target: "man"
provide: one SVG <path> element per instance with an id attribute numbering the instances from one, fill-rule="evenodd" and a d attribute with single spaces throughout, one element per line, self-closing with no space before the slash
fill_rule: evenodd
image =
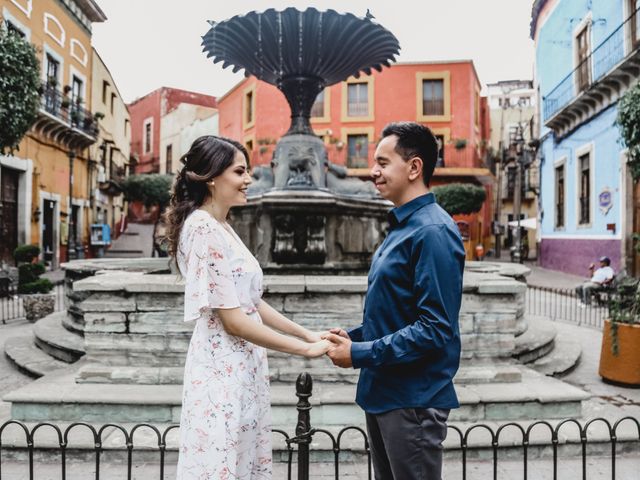
<path id="1" fill-rule="evenodd" d="M 589 265 L 589 269 L 591 276 L 590 280 L 576 287 L 576 293 L 581 302 L 580 306 L 583 307 L 590 304 L 592 294 L 594 291 L 611 282 L 614 276 L 614 271 L 610 266 L 610 259 L 606 256 L 602 256 L 599 260 L 600 267 L 594 271 L 595 267 L 593 263 Z"/>
<path id="2" fill-rule="evenodd" d="M 380 194 L 395 205 L 389 215 L 390 231 L 374 255 L 370 271 L 362 325 L 347 332 L 337 327 L 326 336 L 336 345 L 328 354 L 336 366 L 361 368 L 356 401 L 365 411 L 376 480 L 440 480 L 442 467 L 442 443 L 446 436 L 449 410 L 459 406 L 452 380 L 459 366 L 460 348 L 458 317 L 460 307 L 465 253 L 459 232 L 454 221 L 435 201 L 435 197 L 428 189 L 437 158 L 438 149 L 436 140 L 428 128 L 415 123 L 402 122 L 386 125 L 375 153 L 375 163 L 371 173 Z"/>

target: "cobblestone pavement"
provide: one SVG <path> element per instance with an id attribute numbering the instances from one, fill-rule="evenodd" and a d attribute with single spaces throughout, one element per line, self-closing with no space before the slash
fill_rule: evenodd
<path id="1" fill-rule="evenodd" d="M 32 378 L 24 374 L 17 370 L 4 353 L 4 343 L 6 339 L 15 335 L 27 335 L 31 330 L 31 323 L 24 319 L 19 319 L 10 321 L 5 325 L 0 325 L 0 399 L 7 393 L 31 382 Z M 6 418 L 9 414 L 9 404 L 0 400 L 0 418 Z"/>
<path id="2" fill-rule="evenodd" d="M 587 480 L 611 480 L 611 457 L 591 457 L 586 462 Z M 616 480 L 640 480 L 640 459 L 624 457 L 616 460 Z M 528 462 L 528 480 L 550 480 L 554 479 L 552 460 L 533 460 Z M 492 480 L 494 477 L 492 461 L 474 461 L 467 464 L 466 476 L 467 480 Z M 524 479 L 523 462 L 518 460 L 499 461 L 497 479 L 516 480 Z M 560 459 L 557 479 L 570 480 L 582 478 L 582 464 L 580 459 Z M 76 463 L 72 461 L 67 464 L 67 480 L 84 480 L 95 478 L 95 468 L 94 464 Z M 2 462 L 2 478 L 8 480 L 29 480 L 28 469 L 26 463 Z M 61 478 L 61 463 L 37 463 L 34 471 L 36 480 L 57 480 Z M 368 478 L 366 464 L 341 464 L 339 480 L 364 480 Z M 161 479 L 159 464 L 147 463 L 138 465 L 132 468 L 132 478 L 139 480 Z M 102 464 L 100 470 L 100 478 L 111 480 L 127 479 L 127 465 Z M 311 464 L 310 480 L 330 480 L 335 478 L 333 464 Z M 444 462 L 443 480 L 461 480 L 463 476 L 461 462 Z M 274 464 L 273 480 L 287 480 L 287 469 L 285 464 Z M 163 479 L 174 479 L 176 474 L 176 465 L 166 467 Z M 292 470 L 292 479 L 298 478 L 295 463 Z"/>

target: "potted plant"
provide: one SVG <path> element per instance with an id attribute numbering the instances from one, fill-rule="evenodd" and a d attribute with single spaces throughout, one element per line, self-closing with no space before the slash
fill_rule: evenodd
<path id="1" fill-rule="evenodd" d="M 467 147 L 467 140 L 464 138 L 459 138 L 454 140 L 454 148 L 457 150 L 461 150 Z"/>
<path id="2" fill-rule="evenodd" d="M 602 341 L 599 369 L 600 376 L 607 382 L 629 386 L 640 386 L 640 278 L 625 278 L 618 283 L 609 298 L 609 314 L 610 318 L 605 320 Z"/>
<path id="3" fill-rule="evenodd" d="M 55 306 L 55 295 L 50 293 L 53 288 L 53 284 L 47 279 L 39 278 L 45 271 L 44 264 L 37 261 L 40 251 L 40 247 L 33 245 L 24 245 L 17 247 L 14 251 L 14 258 L 18 266 L 18 293 L 22 298 L 26 319 L 33 322 L 54 312 Z"/>

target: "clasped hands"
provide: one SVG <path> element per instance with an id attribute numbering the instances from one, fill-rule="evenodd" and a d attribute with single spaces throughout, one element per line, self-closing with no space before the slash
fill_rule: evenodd
<path id="1" fill-rule="evenodd" d="M 352 341 L 345 330 L 337 327 L 329 330 L 329 331 L 313 335 L 318 337 L 313 340 L 319 340 L 317 344 L 321 351 L 317 352 L 321 355 L 326 354 L 332 361 L 335 366 L 346 368 L 352 367 L 351 350 Z"/>

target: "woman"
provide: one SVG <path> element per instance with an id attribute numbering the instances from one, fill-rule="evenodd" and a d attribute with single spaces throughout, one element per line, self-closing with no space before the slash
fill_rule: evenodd
<path id="1" fill-rule="evenodd" d="M 170 205 L 166 215 L 166 223 L 169 252 L 176 261 L 185 282 L 185 321 L 197 320 L 188 351 L 185 367 L 178 470 L 177 479 L 224 479 L 247 480 L 270 479 L 272 470 L 269 378 L 265 347 L 310 358 L 324 355 L 331 343 L 286 318 L 262 300 L 262 272 L 258 263 L 226 221 L 231 206 L 246 204 L 247 188 L 251 181 L 247 165 L 248 157 L 245 148 L 235 141 L 219 137 L 205 136 L 197 139 L 181 160 L 184 166 L 174 183 Z"/>

